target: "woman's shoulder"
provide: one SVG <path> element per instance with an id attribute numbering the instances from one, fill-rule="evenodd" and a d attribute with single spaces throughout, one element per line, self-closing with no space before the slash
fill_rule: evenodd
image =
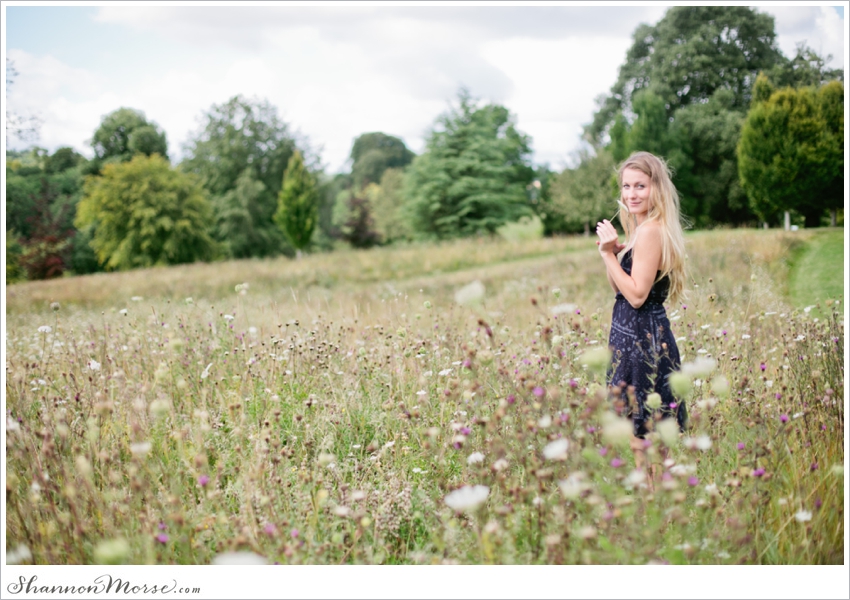
<path id="1" fill-rule="evenodd" d="M 658 220 L 650 220 L 643 223 L 637 228 L 635 238 L 635 245 L 639 244 L 643 245 L 650 244 L 655 245 L 661 243 L 663 226 Z"/>

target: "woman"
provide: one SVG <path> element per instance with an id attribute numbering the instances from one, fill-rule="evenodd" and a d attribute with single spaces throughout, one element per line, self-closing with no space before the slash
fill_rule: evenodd
<path id="1" fill-rule="evenodd" d="M 669 169 L 663 160 L 647 152 L 638 152 L 629 157 L 619 168 L 618 177 L 621 192 L 619 218 L 626 235 L 626 244 L 619 244 L 617 231 L 608 220 L 597 223 L 598 247 L 607 270 L 608 280 L 616 294 L 609 344 L 613 354 L 608 383 L 619 388 L 622 396 L 629 401 L 629 413 L 634 423 L 634 436 L 631 443 L 637 469 L 645 466 L 644 441 L 656 418 L 675 417 L 683 431 L 687 420 L 686 406 L 672 395 L 667 379 L 669 374 L 680 367 L 680 356 L 663 304 L 668 299 L 675 304 L 683 298 L 685 278 L 684 260 L 685 254 L 678 195 L 672 182 Z M 649 407 L 646 398 L 655 392 L 660 395 L 660 407 L 656 396 L 650 397 Z"/>

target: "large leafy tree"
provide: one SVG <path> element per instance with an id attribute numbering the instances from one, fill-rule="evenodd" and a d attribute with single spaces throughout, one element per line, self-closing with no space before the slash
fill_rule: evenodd
<path id="1" fill-rule="evenodd" d="M 368 202 L 374 221 L 374 227 L 380 241 L 387 243 L 412 237 L 402 213 L 404 176 L 402 169 L 396 168 L 386 169 L 381 178 L 380 184 L 372 183 L 366 186 L 363 193 Z"/>
<path id="2" fill-rule="evenodd" d="M 416 155 L 408 149 L 402 140 L 396 137 L 379 132 L 361 134 L 354 142 L 350 155 L 352 162 L 352 178 L 355 187 L 358 191 L 370 183 L 379 183 L 383 174 L 387 169 L 406 167 Z"/>
<path id="3" fill-rule="evenodd" d="M 551 200 L 547 211 L 559 216 L 570 230 L 582 229 L 585 235 L 589 234 L 591 224 L 604 218 L 610 219 L 617 213 L 617 189 L 615 165 L 612 153 L 601 148 L 594 156 L 584 150 L 580 155 L 580 162 L 575 169 L 566 169 L 556 176 L 551 185 Z"/>
<path id="4" fill-rule="evenodd" d="M 531 214 L 526 191 L 534 175 L 530 162 L 530 138 L 516 129 L 514 119 L 506 108 L 495 104 L 489 104 L 479 107 L 466 90 L 461 90 L 458 105 L 439 117 L 427 139 L 425 152 L 416 158 L 408 168 L 405 182 L 406 210 L 412 229 L 420 236 L 443 238 L 495 231 L 501 225 Z"/>
<path id="5" fill-rule="evenodd" d="M 804 215 L 806 226 L 818 226 L 823 213 L 828 209 L 833 211 L 843 205 L 843 142 L 844 132 L 843 83 L 834 81 L 820 87 L 786 88 L 770 93 L 770 87 L 762 74 L 757 98 L 744 123 L 738 148 L 738 166 L 742 185 L 750 200 L 753 210 L 765 221 L 775 220 L 781 212 L 795 210 Z"/>
<path id="6" fill-rule="evenodd" d="M 91 144 L 98 162 L 104 164 L 129 161 L 136 155 L 149 156 L 153 154 L 158 154 L 167 158 L 167 143 L 165 134 L 155 123 L 149 122 L 142 111 L 129 108 L 121 108 L 103 117 L 100 125 L 92 137 Z"/>
<path id="7" fill-rule="evenodd" d="M 634 41 L 620 70 L 618 78 L 608 95 L 597 100 L 599 107 L 592 122 L 585 129 L 585 137 L 594 144 L 603 143 L 620 112 L 630 114 L 635 93 L 651 88 L 663 101 L 669 117 L 680 107 L 707 101 L 719 88 L 732 91 L 732 107 L 745 110 L 749 104 L 752 85 L 758 73 L 782 61 L 782 56 L 776 43 L 773 17 L 743 6 L 680 6 L 670 8 L 656 25 L 640 24 L 633 35 Z"/>
<path id="8" fill-rule="evenodd" d="M 124 270 L 133 268 L 186 263 L 214 258 L 215 245 L 208 232 L 212 222 L 212 210 L 203 189 L 194 177 L 172 168 L 164 158 L 156 154 L 149 157 L 138 155 L 129 162 L 105 165 L 102 176 L 87 178 L 85 185 L 85 195 L 79 205 L 75 223 L 79 229 L 89 229 L 93 232 L 90 243 L 100 261 L 108 270 Z"/>
<path id="9" fill-rule="evenodd" d="M 186 171 L 196 174 L 212 199 L 215 210 L 214 237 L 224 244 L 228 255 L 236 258 L 279 254 L 287 248 L 287 241 L 281 230 L 274 223 L 284 172 L 296 148 L 296 141 L 288 127 L 279 117 L 276 108 L 267 101 L 251 100 L 238 95 L 225 103 L 212 106 L 203 117 L 201 128 L 185 146 L 187 157 L 180 166 Z"/>
<path id="10" fill-rule="evenodd" d="M 306 168 L 300 151 L 295 150 L 288 163 L 279 197 L 278 207 L 274 216 L 275 221 L 300 256 L 302 251 L 309 245 L 317 223 L 319 197 L 314 177 Z"/>

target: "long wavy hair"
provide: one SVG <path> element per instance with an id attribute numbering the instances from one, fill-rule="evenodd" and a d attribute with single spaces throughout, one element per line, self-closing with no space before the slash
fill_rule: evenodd
<path id="1" fill-rule="evenodd" d="M 618 168 L 618 180 L 620 192 L 618 200 L 619 208 L 619 220 L 624 229 L 627 239 L 627 248 L 633 245 L 638 224 L 635 216 L 631 215 L 622 197 L 622 183 L 624 169 L 634 169 L 642 172 L 650 177 L 650 207 L 648 211 L 646 221 L 657 221 L 661 224 L 662 238 L 662 253 L 659 280 L 668 275 L 670 283 L 668 298 L 673 305 L 685 299 L 685 249 L 682 218 L 680 211 L 680 200 L 676 189 L 672 182 L 670 169 L 664 160 L 648 152 L 636 152 L 627 158 Z"/>

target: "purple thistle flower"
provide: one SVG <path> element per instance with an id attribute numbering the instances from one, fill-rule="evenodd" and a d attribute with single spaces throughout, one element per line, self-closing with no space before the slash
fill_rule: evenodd
<path id="1" fill-rule="evenodd" d="M 166 524 L 163 522 L 159 522 L 158 524 L 158 528 L 161 532 L 162 531 L 166 529 Z"/>
<path id="2" fill-rule="evenodd" d="M 608 452 L 608 449 L 605 447 L 603 447 L 598 450 L 600 456 L 606 456 Z"/>
<path id="3" fill-rule="evenodd" d="M 737 449 L 740 450 L 744 450 L 746 446 L 745 447 L 745 443 L 741 442 L 740 441 L 737 445 Z"/>
<path id="4" fill-rule="evenodd" d="M 787 414 L 782 414 L 780 417 L 781 422 L 785 423 L 786 422 L 787 422 L 789 418 Z"/>
<path id="5" fill-rule="evenodd" d="M 722 335 L 726 336 L 727 335 L 727 331 L 725 330 L 723 330 L 722 333 Z"/>
<path id="6" fill-rule="evenodd" d="M 821 429 L 825 431 L 827 428 L 825 424 L 822 424 L 821 427 Z"/>
<path id="7" fill-rule="evenodd" d="M 699 479 L 695 476 L 691 476 L 688 480 L 688 485 L 693 486 L 691 487 L 698 485 L 699 483 Z"/>
<path id="8" fill-rule="evenodd" d="M 574 389 L 578 386 L 578 382 L 574 379 L 570 379 L 569 384 L 570 387 Z"/>
<path id="9" fill-rule="evenodd" d="M 539 386 L 536 386 L 533 390 L 533 394 L 538 397 L 542 397 L 545 393 L 543 388 Z"/>
<path id="10" fill-rule="evenodd" d="M 462 366 L 465 368 L 469 369 L 471 366 L 471 362 L 469 359 L 465 359 L 463 362 Z"/>
<path id="11" fill-rule="evenodd" d="M 755 477 L 762 477 L 765 473 L 765 469 L 763 468 L 756 468 L 751 474 Z"/>
<path id="12" fill-rule="evenodd" d="M 816 509 L 817 509 L 821 508 L 822 504 L 822 500 L 820 498 L 816 498 L 814 505 Z"/>
<path id="13" fill-rule="evenodd" d="M 581 313 L 580 309 L 576 309 L 575 314 L 580 315 Z"/>
<path id="14" fill-rule="evenodd" d="M 463 427 L 462 429 L 461 427 L 460 433 L 463 435 L 468 435 L 471 433 L 471 429 L 468 427 Z"/>
<path id="15" fill-rule="evenodd" d="M 294 529 L 291 530 L 290 534 L 293 539 L 298 538 L 299 534 L 300 534 L 299 530 L 294 528 Z"/>
<path id="16" fill-rule="evenodd" d="M 210 477 L 206 475 L 202 475 L 198 477 L 198 483 L 201 487 L 205 487 L 209 482 L 210 481 Z"/>
<path id="17" fill-rule="evenodd" d="M 591 427 L 587 427 L 586 431 L 589 433 L 593 433 L 596 431 L 595 427 L 589 426 Z"/>
<path id="18" fill-rule="evenodd" d="M 271 536 L 275 535 L 277 533 L 277 529 L 275 525 L 271 523 L 266 523 L 263 529 L 265 533 Z"/>
<path id="19" fill-rule="evenodd" d="M 677 403 L 675 402 L 671 402 L 669 406 L 670 406 L 670 409 L 676 409 L 677 407 Z"/>
<path id="20" fill-rule="evenodd" d="M 169 537 L 166 533 L 162 533 L 158 535 L 157 534 L 156 539 L 157 541 L 163 544 L 167 543 L 169 541 Z"/>
<path id="21" fill-rule="evenodd" d="M 781 393 L 777 392 L 775 395 L 775 399 L 778 400 L 780 400 L 782 397 Z"/>
<path id="22" fill-rule="evenodd" d="M 765 371 L 766 369 L 766 365 L 763 361 L 762 363 L 761 361 L 760 366 L 761 371 Z"/>
<path id="23" fill-rule="evenodd" d="M 509 394 L 506 399 L 509 404 L 513 404 L 516 402 L 516 398 L 515 395 L 511 394 Z"/>
<path id="24" fill-rule="evenodd" d="M 818 463 L 817 462 L 813 462 L 810 467 L 811 472 L 812 471 L 816 471 L 819 467 Z"/>
<path id="25" fill-rule="evenodd" d="M 623 465 L 624 461 L 617 457 L 615 457 L 615 458 L 611 460 L 610 465 L 611 466 L 615 468 L 617 468 Z"/>

